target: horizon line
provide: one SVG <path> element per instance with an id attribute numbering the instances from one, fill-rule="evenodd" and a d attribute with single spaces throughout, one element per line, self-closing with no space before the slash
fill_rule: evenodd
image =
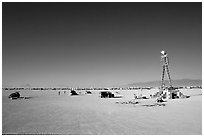
<path id="1" fill-rule="evenodd" d="M 74 88 L 89 87 L 122 87 L 127 86 L 133 84 L 143 84 L 153 82 L 158 82 L 162 80 L 152 80 L 150 81 L 145 81 L 135 82 L 123 84 L 114 84 L 99 86 L 100 85 L 96 86 L 97 85 L 93 86 L 69 86 L 68 84 L 64 84 L 50 85 L 34 85 L 30 84 L 26 83 L 28 84 L 11 85 L 6 85 L 2 84 L 2 88 L 15 87 L 69 87 Z M 182 79 L 172 79 L 172 81 L 181 80 L 201 80 L 201 81 L 202 82 L 202 77 L 201 79 L 196 79 L 184 78 Z M 167 81 L 169 80 L 165 80 L 163 81 Z M 201 83 L 201 85 L 203 84 Z"/>

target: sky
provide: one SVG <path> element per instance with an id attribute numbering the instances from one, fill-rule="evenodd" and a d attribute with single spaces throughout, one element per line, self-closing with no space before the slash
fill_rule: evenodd
<path id="1" fill-rule="evenodd" d="M 169 57 L 169 63 L 170 74 L 172 79 L 182 79 L 186 78 L 193 79 L 202 79 L 202 2 L 162 3 L 121 2 L 107 3 L 100 2 L 96 3 L 87 2 L 85 3 L 79 2 L 75 3 L 71 2 L 61 3 L 26 3 L 2 2 L 2 85 L 16 86 L 29 84 L 35 86 L 62 86 L 64 85 L 72 87 L 108 86 L 129 84 L 135 82 L 144 82 L 157 80 L 161 80 L 161 59 L 160 50 L 166 50 Z"/>

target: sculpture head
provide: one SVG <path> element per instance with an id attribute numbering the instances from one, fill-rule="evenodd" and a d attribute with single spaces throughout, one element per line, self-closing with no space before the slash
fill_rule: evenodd
<path id="1" fill-rule="evenodd" d="M 166 55 L 167 54 L 165 50 L 163 50 L 160 52 L 162 55 Z"/>

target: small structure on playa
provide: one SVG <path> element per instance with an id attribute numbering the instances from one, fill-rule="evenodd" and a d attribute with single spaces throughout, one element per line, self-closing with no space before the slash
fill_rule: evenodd
<path id="1" fill-rule="evenodd" d="M 16 93 L 11 93 L 9 96 L 10 99 L 16 99 L 20 98 L 20 93 L 18 92 L 14 92 Z"/>
<path id="2" fill-rule="evenodd" d="M 108 91 L 102 91 L 100 92 L 101 98 L 113 98 L 114 96 L 114 94 L 112 92 Z"/>
<path id="3" fill-rule="evenodd" d="M 71 92 L 71 96 L 74 95 L 78 95 L 78 94 L 75 90 L 71 90 L 70 94 Z"/>
<path id="4" fill-rule="evenodd" d="M 159 91 L 160 92 L 158 92 L 154 95 L 153 96 L 153 97 L 157 97 L 157 101 L 162 103 L 163 99 L 170 99 L 183 98 L 187 98 L 191 96 L 187 96 L 182 93 L 178 90 L 179 89 L 174 87 L 173 88 L 172 83 L 169 70 L 169 60 L 168 55 L 166 51 L 162 50 L 161 53 L 162 70 L 161 87 Z M 166 72 L 169 79 L 169 81 L 170 87 L 165 87 L 164 80 L 164 76 L 165 72 Z"/>
<path id="5" fill-rule="evenodd" d="M 121 98 L 124 96 L 118 93 L 115 93 L 108 91 L 101 91 L 100 93 L 100 97 L 103 98 Z"/>

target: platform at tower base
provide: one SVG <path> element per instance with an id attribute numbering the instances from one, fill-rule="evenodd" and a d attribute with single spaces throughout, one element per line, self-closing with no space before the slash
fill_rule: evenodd
<path id="1" fill-rule="evenodd" d="M 162 89 L 161 89 L 153 95 L 153 97 L 165 99 L 175 99 L 184 98 L 188 98 L 191 96 L 187 96 L 183 94 L 183 93 L 178 90 L 178 88 L 172 87 L 168 87 L 170 88 Z"/>

